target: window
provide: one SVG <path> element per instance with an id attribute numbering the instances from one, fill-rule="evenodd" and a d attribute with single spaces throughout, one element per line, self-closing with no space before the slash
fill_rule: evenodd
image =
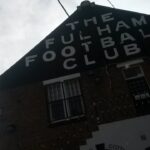
<path id="1" fill-rule="evenodd" d="M 48 100 L 50 116 L 50 119 L 52 123 L 59 122 L 65 120 L 67 120 L 80 117 L 83 116 L 84 112 L 83 101 L 80 87 L 79 78 L 75 78 L 73 79 L 65 80 L 58 82 L 53 83 L 48 85 Z"/>
<path id="2" fill-rule="evenodd" d="M 135 104 L 138 110 L 136 111 L 140 112 L 140 111 L 144 113 L 145 112 L 149 112 L 150 98 L 150 90 L 144 75 L 144 73 L 141 67 L 139 66 L 133 66 L 135 67 L 131 67 L 127 69 L 125 69 L 124 68 L 123 73 L 128 85 L 129 90 L 133 98 L 134 98 Z"/>

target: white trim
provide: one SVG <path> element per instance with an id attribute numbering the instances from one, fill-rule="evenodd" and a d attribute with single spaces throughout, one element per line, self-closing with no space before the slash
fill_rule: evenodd
<path id="1" fill-rule="evenodd" d="M 128 61 L 121 63 L 117 64 L 117 68 L 125 67 L 126 68 L 130 67 L 130 65 L 135 65 L 136 64 L 143 63 L 145 61 L 142 59 L 138 59 L 136 60 Z"/>
<path id="2" fill-rule="evenodd" d="M 74 74 L 73 74 L 65 76 L 60 77 L 47 80 L 43 81 L 43 85 L 46 85 L 58 82 L 64 82 L 62 81 L 67 80 L 75 78 L 80 77 L 80 73 L 76 73 Z"/>
<path id="3" fill-rule="evenodd" d="M 139 74 L 141 75 L 138 75 L 134 77 L 125 78 L 125 80 L 130 80 L 137 79 L 141 77 L 144 77 L 144 74 Z"/>

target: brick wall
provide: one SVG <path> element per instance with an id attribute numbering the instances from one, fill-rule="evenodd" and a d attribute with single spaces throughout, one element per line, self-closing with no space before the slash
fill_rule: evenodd
<path id="1" fill-rule="evenodd" d="M 91 136 L 92 131 L 97 130 L 97 125 L 109 122 L 131 118 L 136 116 L 136 112 L 133 100 L 130 95 L 128 91 L 127 84 L 123 77 L 121 70 L 114 65 L 105 67 L 100 68 L 90 71 L 85 72 L 81 74 L 81 85 L 82 93 L 84 100 L 85 108 L 86 112 L 84 117 L 77 120 L 72 120 L 61 123 L 60 124 L 50 125 L 48 114 L 46 94 L 46 88 L 40 83 L 25 86 L 7 90 L 0 92 L 0 108 L 2 111 L 0 117 L 1 124 L 0 139 L 0 149 L 3 150 L 71 150 L 79 150 L 79 145 L 84 144 L 85 140 Z M 146 77 L 148 82 L 150 82 L 149 62 L 147 60 L 142 66 Z"/>

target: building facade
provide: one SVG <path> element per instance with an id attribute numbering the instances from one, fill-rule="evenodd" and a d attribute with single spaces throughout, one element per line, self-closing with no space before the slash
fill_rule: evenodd
<path id="1" fill-rule="evenodd" d="M 61 26 L 49 36 L 44 40 L 44 44 L 49 51 L 41 52 L 42 44 L 37 46 L 16 64 L 0 77 L 1 86 L 0 97 L 0 140 L 0 150 L 48 150 L 97 150 L 122 150 L 139 149 L 150 150 L 150 115 L 149 117 L 150 109 L 150 72 L 149 68 L 150 62 L 148 52 L 150 36 L 146 33 L 149 20 L 149 16 L 130 12 L 132 24 L 139 32 L 144 39 L 131 35 L 131 31 L 127 32 L 132 27 L 124 21 L 117 21 L 116 30 L 121 37 L 120 44 L 124 47 L 120 50 L 115 35 L 111 35 L 114 26 L 111 27 L 111 21 L 115 20 L 111 12 L 116 15 L 121 11 L 108 8 L 104 8 L 88 2 L 81 5 L 75 14 L 68 19 L 70 21 L 63 23 L 71 28 L 71 32 L 67 41 L 64 36 L 61 36 L 61 41 L 65 46 L 61 51 L 61 55 L 65 60 L 60 59 L 57 64 L 54 62 L 58 55 L 48 49 L 54 44 L 58 37 L 58 33 L 64 28 Z M 104 37 L 99 38 L 105 53 L 98 56 L 96 51 L 91 52 L 90 47 L 95 48 L 95 46 L 89 46 L 92 42 L 95 44 L 91 39 L 93 35 L 88 32 L 80 33 L 81 46 L 85 51 L 79 54 L 84 56 L 77 59 L 76 57 L 77 53 L 75 48 L 78 43 L 73 43 L 75 40 L 75 26 L 78 22 L 79 16 L 83 17 L 90 8 L 92 15 L 96 12 L 103 22 L 109 22 L 105 27 L 96 26 L 100 37 L 104 31 Z M 84 26 L 91 24 L 97 25 L 99 21 L 94 17 L 84 19 Z M 43 60 L 40 64 L 36 59 L 41 56 Z M 59 62 L 65 70 L 59 70 Z M 123 15 L 128 16 L 128 12 L 123 10 Z M 54 67 L 48 66 L 47 62 L 51 62 Z M 102 11 L 101 17 L 96 10 Z M 40 69 L 41 64 L 47 66 Z M 22 62 L 24 62 L 25 67 L 22 67 Z M 101 61 L 102 56 L 106 58 Z M 115 41 L 110 37 L 115 37 Z M 47 67 L 51 67 L 48 72 Z M 100 48 L 97 43 L 96 47 Z M 121 57 L 125 55 L 126 53 L 126 57 Z M 78 62 L 75 60 L 81 60 Z"/>

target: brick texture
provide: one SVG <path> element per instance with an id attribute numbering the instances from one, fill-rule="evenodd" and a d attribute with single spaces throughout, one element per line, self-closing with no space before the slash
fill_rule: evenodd
<path id="1" fill-rule="evenodd" d="M 79 146 L 85 143 L 86 139 L 91 137 L 93 131 L 97 131 L 97 125 L 129 118 L 136 117 L 136 112 L 134 103 L 127 88 L 127 84 L 123 77 L 121 69 L 116 67 L 115 65 L 105 67 L 81 73 L 81 88 L 86 112 L 84 117 L 76 120 L 71 120 L 57 124 L 51 125 L 49 121 L 48 109 L 47 104 L 46 87 L 44 87 L 42 83 L 36 83 L 31 85 L 27 85 L 13 89 L 10 89 L 0 92 L 0 107 L 1 111 L 0 118 L 1 123 L 0 140 L 0 150 L 71 150 L 79 150 Z M 148 83 L 150 84 L 150 80 L 149 61 L 146 61 L 142 66 Z"/>

